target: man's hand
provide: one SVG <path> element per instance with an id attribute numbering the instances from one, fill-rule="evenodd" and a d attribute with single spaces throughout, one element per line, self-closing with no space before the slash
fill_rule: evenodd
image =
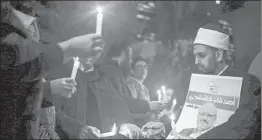
<path id="1" fill-rule="evenodd" d="M 59 45 L 62 49 L 64 52 L 64 57 L 70 58 L 71 57 L 81 57 L 83 58 L 90 57 L 98 52 L 100 52 L 103 50 L 100 46 L 104 45 L 103 44 L 102 40 L 100 35 L 96 34 L 89 34 L 85 35 L 74 37 L 66 41 L 62 42 L 59 43 Z"/>
<path id="2" fill-rule="evenodd" d="M 100 130 L 94 127 L 90 126 L 84 126 L 81 130 L 79 134 L 79 138 L 82 139 L 99 139 L 100 134 Z"/>
<path id="3" fill-rule="evenodd" d="M 150 101 L 149 104 L 150 110 L 153 111 L 158 112 L 158 113 L 162 111 L 164 107 L 165 109 L 166 105 L 166 104 L 156 101 Z"/>
<path id="4" fill-rule="evenodd" d="M 155 135 L 160 135 L 164 136 L 165 134 L 165 127 L 163 123 L 159 122 L 149 122 L 142 127 L 142 131 L 147 133 L 147 138 L 151 138 L 157 136 Z"/>
<path id="5" fill-rule="evenodd" d="M 60 78 L 62 79 L 57 79 L 50 81 L 51 90 L 53 94 L 58 94 L 67 98 L 71 97 L 71 96 L 76 90 L 76 83 L 74 79 L 68 78 Z"/>
<path id="6" fill-rule="evenodd" d="M 142 135 L 142 133 L 141 129 L 137 126 L 133 124 L 122 124 L 119 131 L 120 134 L 125 136 L 129 138 L 130 139 L 139 139 Z"/>

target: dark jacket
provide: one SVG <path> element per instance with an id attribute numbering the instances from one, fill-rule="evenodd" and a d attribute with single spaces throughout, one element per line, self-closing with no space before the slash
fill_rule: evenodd
<path id="1" fill-rule="evenodd" d="M 114 88 L 106 71 L 109 70 L 106 65 L 98 65 L 100 66 L 95 66 L 94 71 L 89 73 L 88 80 L 89 81 L 88 86 L 91 90 L 90 92 L 94 93 L 95 96 L 97 100 L 97 103 L 100 117 L 101 125 L 101 132 L 107 132 L 111 131 L 113 125 L 115 122 L 117 126 L 119 126 L 124 123 L 132 123 L 133 121 L 130 114 L 127 104 L 125 102 Z M 91 110 L 95 110 L 93 109 L 89 109 L 90 113 L 89 114 L 89 111 L 87 116 L 89 121 L 93 122 L 98 118 L 94 118 L 94 116 Z M 92 100 L 90 99 L 88 98 L 88 100 Z"/>
<path id="2" fill-rule="evenodd" d="M 259 80 L 255 77 L 245 72 L 238 71 L 233 69 L 229 67 L 222 73 L 222 76 L 224 76 L 243 77 L 242 87 L 240 96 L 240 100 L 239 107 L 233 115 L 229 118 L 227 122 L 216 127 L 204 134 L 197 138 L 200 139 L 252 139 L 254 136 L 258 127 L 258 121 L 261 111 L 257 101 L 256 98 L 260 91 L 260 84 Z"/>
<path id="3" fill-rule="evenodd" d="M 23 139 L 30 138 L 30 126 L 28 120 L 33 120 L 35 115 L 33 112 L 35 106 L 36 99 L 36 95 L 39 94 L 39 90 L 41 86 L 41 80 L 43 75 L 47 74 L 50 70 L 59 65 L 63 64 L 63 57 L 62 50 L 57 46 L 52 44 L 48 45 L 43 45 L 44 49 L 43 48 L 42 53 L 32 60 L 26 62 L 22 64 L 15 65 L 19 58 L 19 51 L 18 46 L 9 45 L 1 43 L 0 51 L 1 55 L 1 78 L 0 82 L 1 92 L 0 98 L 1 102 L 1 137 L 7 139 L 16 139 L 18 138 Z M 7 35 L 13 32 L 15 32 L 25 37 L 21 32 L 12 26 L 1 22 L 1 37 L 2 39 Z"/>
<path id="4" fill-rule="evenodd" d="M 82 127 L 86 124 L 87 124 L 86 116 L 87 106 L 86 98 L 88 94 L 87 86 L 86 75 L 81 69 L 78 69 L 77 76 L 76 74 L 77 89 L 75 93 L 73 94 L 71 98 L 68 98 L 60 96 L 55 96 L 54 98 L 54 102 L 56 110 L 56 124 L 58 133 L 61 138 L 62 139 L 66 138 L 75 139 L 79 138 L 79 133 Z M 53 80 L 68 77 L 70 77 L 72 70 L 74 61 L 72 59 L 60 67 L 53 70 L 45 79 L 49 81 Z"/>
<path id="5" fill-rule="evenodd" d="M 121 97 L 122 97 L 128 106 L 131 113 L 142 114 L 144 114 L 150 111 L 149 104 L 147 101 L 136 98 L 137 99 L 132 98 L 131 94 L 128 88 L 125 77 L 124 78 L 123 73 L 119 67 L 116 61 L 112 60 L 108 60 L 104 66 L 103 67 L 104 72 L 106 73 L 112 83 L 113 86 Z"/>

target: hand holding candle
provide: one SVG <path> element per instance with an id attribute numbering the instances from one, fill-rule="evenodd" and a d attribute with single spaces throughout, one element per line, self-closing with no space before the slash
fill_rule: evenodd
<path id="1" fill-rule="evenodd" d="M 71 75 L 71 78 L 75 80 L 75 79 L 77 72 L 78 69 L 80 64 L 79 59 L 79 57 L 75 57 L 77 58 L 74 58 L 74 64 Z"/>

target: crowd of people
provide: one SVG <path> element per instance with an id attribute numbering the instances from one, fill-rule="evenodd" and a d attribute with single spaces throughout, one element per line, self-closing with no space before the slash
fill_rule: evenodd
<path id="1" fill-rule="evenodd" d="M 35 19 L 32 15 L 26 14 L 12 6 L 9 2 L 4 2 L 1 7 L 2 16 L 1 23 L 1 99 L 1 139 L 31 139 L 101 139 L 100 134 L 110 132 L 115 123 L 117 127 L 117 133 L 106 138 L 147 139 L 165 139 L 171 130 L 169 115 L 174 113 L 178 118 L 182 108 L 172 107 L 173 90 L 170 90 L 170 97 L 167 102 L 155 101 L 151 99 L 149 90 L 143 83 L 147 76 L 149 68 L 147 60 L 142 58 L 132 59 L 132 50 L 126 42 L 113 43 L 107 53 L 105 61 L 101 64 L 95 63 L 102 54 L 104 45 L 102 37 L 97 34 L 88 34 L 71 38 L 54 44 L 42 41 L 36 33 Z M 206 104 L 201 108 L 206 108 L 212 112 L 211 118 L 206 118 L 206 109 L 199 109 L 199 116 L 197 124 L 207 122 L 210 126 L 200 125 L 193 129 L 184 130 L 179 134 L 193 138 L 208 139 L 252 139 L 256 134 L 260 120 L 260 81 L 253 75 L 234 69 L 227 62 L 231 44 L 228 33 L 219 23 L 211 23 L 203 26 L 199 29 L 193 44 L 196 66 L 201 74 L 239 77 L 243 77 L 243 83 L 241 91 L 241 99 L 236 113 L 232 115 L 226 123 L 213 128 L 213 123 L 216 119 L 216 108 L 211 104 Z M 70 77 L 75 61 L 75 56 L 79 58 L 80 65 L 75 78 Z"/>

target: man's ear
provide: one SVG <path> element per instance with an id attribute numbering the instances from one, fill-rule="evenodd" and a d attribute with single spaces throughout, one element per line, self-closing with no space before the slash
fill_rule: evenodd
<path id="1" fill-rule="evenodd" d="M 216 58 L 217 62 L 221 62 L 223 59 L 224 51 L 220 49 L 218 51 L 217 49 L 215 56 L 216 54 Z"/>

